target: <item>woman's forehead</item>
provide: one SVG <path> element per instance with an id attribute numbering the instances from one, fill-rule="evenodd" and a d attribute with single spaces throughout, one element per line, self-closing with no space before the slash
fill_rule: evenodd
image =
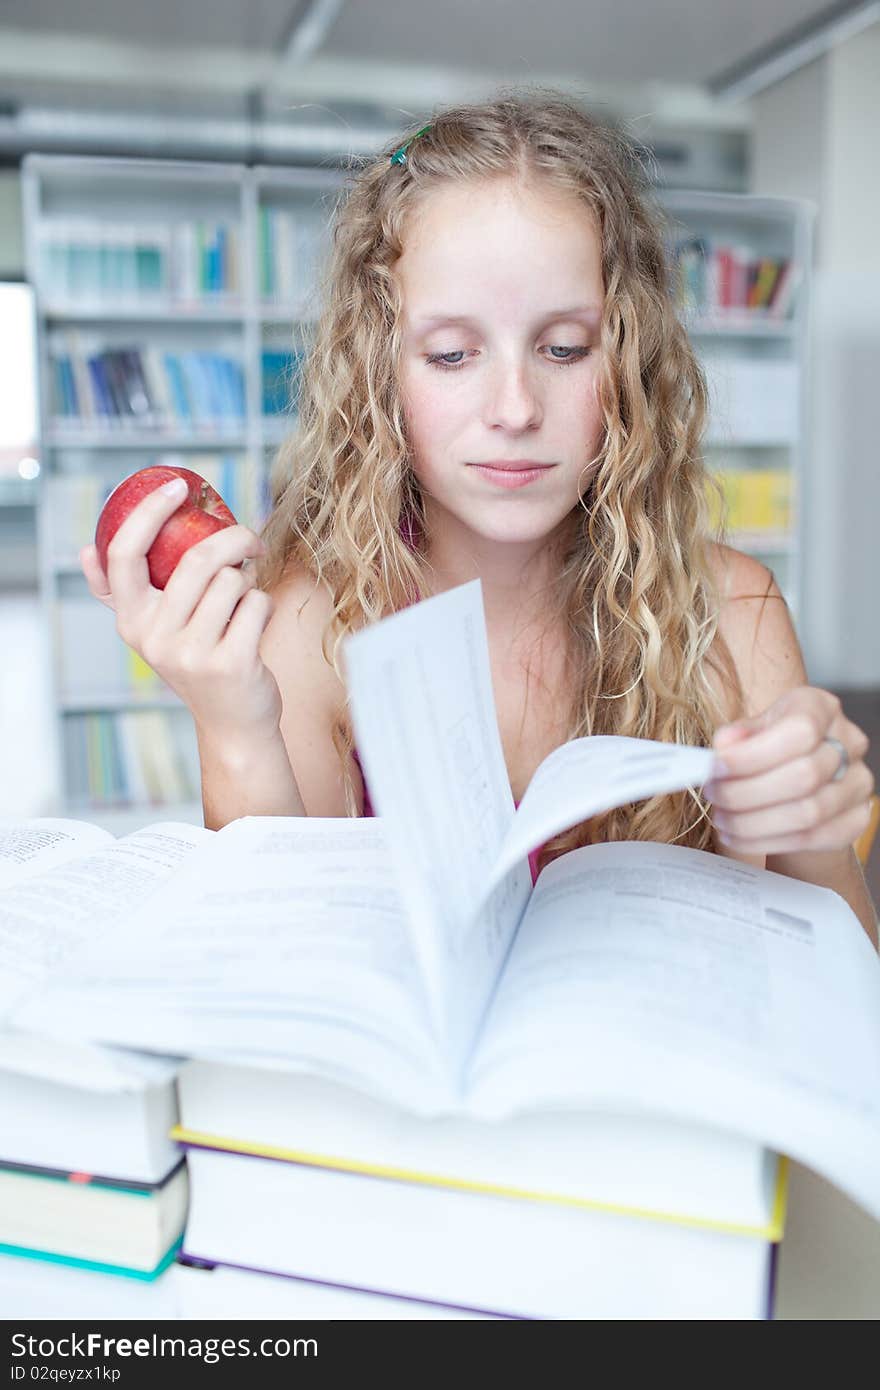
<path id="1" fill-rule="evenodd" d="M 412 224 L 396 267 L 407 317 L 421 321 L 471 313 L 482 304 L 518 300 L 526 312 L 594 306 L 602 297 L 601 248 L 594 218 L 574 196 L 550 189 L 546 198 L 541 190 L 479 186 L 472 191 L 459 185 L 432 190 Z"/>
<path id="2" fill-rule="evenodd" d="M 403 235 L 403 254 L 407 255 L 419 250 L 430 250 L 439 231 L 464 223 L 520 226 L 530 224 L 548 234 L 556 233 L 578 237 L 588 234 L 598 237 L 598 224 L 592 209 L 572 191 L 561 188 L 544 179 L 525 180 L 499 176 L 491 179 L 444 182 L 424 192 L 408 213 Z"/>

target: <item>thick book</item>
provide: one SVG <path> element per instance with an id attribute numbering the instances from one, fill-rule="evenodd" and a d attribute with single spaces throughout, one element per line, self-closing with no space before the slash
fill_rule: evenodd
<path id="1" fill-rule="evenodd" d="M 147 1320 L 153 1323 L 182 1316 L 174 1278 L 177 1265 L 173 1262 L 162 1272 L 151 1280 L 92 1266 L 11 1255 L 0 1253 L 0 1306 L 4 1320 L 20 1320 L 27 1323 L 49 1320 L 93 1320 L 99 1324 L 112 1319 Z"/>
<path id="2" fill-rule="evenodd" d="M 161 1182 L 179 1161 L 179 1152 L 169 1133 L 179 1117 L 175 1076 L 178 1064 L 170 1059 L 7 1031 L 0 1033 L 0 1162 L 91 1174 L 104 1174 L 133 1185 Z"/>
<path id="3" fill-rule="evenodd" d="M 187 1207 L 187 1173 L 184 1160 L 180 1157 L 175 1167 L 158 1183 L 136 1183 L 111 1177 L 0 1162 L 0 1253 L 62 1263 L 153 1280 L 171 1264 L 182 1237 Z"/>
<path id="4" fill-rule="evenodd" d="M 282 1319 L 300 1322 L 305 1319 L 370 1321 L 379 1320 L 480 1320 L 487 1316 L 467 1310 L 454 1309 L 421 1300 L 371 1293 L 322 1282 L 273 1275 L 219 1263 L 198 1261 L 181 1254 L 166 1276 L 173 1288 L 177 1309 L 176 1315 L 185 1320 L 239 1321 Z"/>
<path id="5" fill-rule="evenodd" d="M 290 1083 L 332 1083 L 380 1102 L 407 1119 L 399 1147 L 368 1153 L 360 1123 L 345 1132 L 349 1108 L 314 1127 L 284 1122 L 240 1135 L 206 1125 L 216 1139 L 278 1145 L 316 1157 L 407 1169 L 425 1156 L 407 1151 L 408 1120 L 478 1122 L 503 1153 L 505 1124 L 530 1115 L 537 1136 L 548 1115 L 571 1117 L 592 1133 L 602 1117 L 624 1117 L 637 1127 L 645 1201 L 623 1162 L 619 1192 L 610 1181 L 602 1203 L 769 1232 L 779 1183 L 767 1182 L 767 1152 L 791 1155 L 824 1175 L 876 1217 L 880 1210 L 880 963 L 850 906 L 831 891 L 702 851 L 646 842 L 591 844 L 550 862 L 533 885 L 528 854 L 556 833 L 609 807 L 700 784 L 712 775 L 712 750 L 617 738 L 577 739 L 548 755 L 515 810 L 496 721 L 480 588 L 476 582 L 414 606 L 350 639 L 345 650 L 356 738 L 378 819 L 242 818 L 218 832 L 165 828 L 165 840 L 187 839 L 187 853 L 160 881 L 129 888 L 66 950 L 66 922 L 52 905 L 52 874 L 29 879 L 5 895 L 14 947 L 0 1002 L 14 1026 L 53 1035 L 286 1073 Z M 423 1175 L 526 1188 L 535 1197 L 592 1199 L 591 1191 L 561 1192 L 548 1145 L 512 1178 L 493 1162 L 469 1173 L 468 1154 L 439 1151 Z M 648 1162 L 661 1133 L 689 1126 L 689 1164 Z M 34 962 L 34 927 L 24 923 L 17 895 L 26 892 L 41 927 L 53 931 L 53 959 Z M 135 835 L 97 851 L 104 871 L 117 854 L 139 862 Z M 337 1122 L 346 1142 L 331 1152 L 324 1146 Z M 85 856 L 78 891 L 91 878 Z M 729 1177 L 742 1161 L 743 1182 Z"/>
<path id="6" fill-rule="evenodd" d="M 190 1146 L 187 1150 L 192 1195 L 184 1242 L 184 1257 L 221 1264 L 486 1315 L 521 1318 L 758 1319 L 771 1317 L 776 1246 L 757 1236 L 732 1234 L 543 1201 L 523 1201 L 470 1191 L 453 1194 L 441 1188 Z"/>

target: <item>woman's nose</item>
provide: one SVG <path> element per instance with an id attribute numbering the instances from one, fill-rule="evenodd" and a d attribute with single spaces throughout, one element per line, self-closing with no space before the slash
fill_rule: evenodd
<path id="1" fill-rule="evenodd" d="M 521 432 L 540 423 L 542 414 L 538 391 L 526 366 L 509 364 L 498 366 L 490 381 L 486 406 L 486 421 L 489 426 L 502 428 L 514 432 Z"/>

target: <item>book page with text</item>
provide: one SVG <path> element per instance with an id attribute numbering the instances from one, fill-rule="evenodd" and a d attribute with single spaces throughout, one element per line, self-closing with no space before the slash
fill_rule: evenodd
<path id="1" fill-rule="evenodd" d="M 454 1059 L 463 1062 L 532 888 L 527 858 L 515 866 L 485 902 L 484 879 L 513 820 L 514 805 L 497 723 L 480 582 L 475 580 L 413 606 L 349 638 L 344 647 L 356 742 L 373 802 L 385 824 L 419 960 L 430 992 L 432 1015 Z"/>
<path id="2" fill-rule="evenodd" d="M 45 817 L 34 817 L 20 820 L 0 819 L 0 889 L 34 876 L 58 865 L 86 854 L 102 845 L 115 842 L 115 838 L 110 832 L 92 823 L 65 818 Z"/>
<path id="3" fill-rule="evenodd" d="M 525 793 L 486 882 L 486 893 L 490 892 L 522 858 L 564 830 L 599 813 L 655 796 L 702 785 L 710 777 L 715 755 L 712 750 L 630 737 L 599 735 L 570 741 L 551 752 L 538 766 Z"/>
<path id="4" fill-rule="evenodd" d="M 188 856 L 210 841 L 214 832 L 182 823 L 156 823 L 117 840 L 112 837 L 99 848 L 8 887 L 0 901 L 0 1023 L 7 1021 L 14 1006 L 29 994 L 71 970 L 79 953 L 87 948 L 103 950 L 112 928 L 153 895 L 164 881 L 176 872 Z"/>
<path id="5" fill-rule="evenodd" d="M 430 1103 L 441 1068 L 380 821 L 299 817 L 244 817 L 214 833 L 212 843 L 141 912 L 120 921 L 112 943 L 80 955 L 60 984 L 16 1013 L 16 1025 L 45 1032 L 173 1054 L 245 1060 L 316 1072 L 419 1106 Z"/>
<path id="6" fill-rule="evenodd" d="M 739 1134 L 812 1166 L 880 1219 L 880 960 L 846 901 L 831 891 L 705 852 L 654 843 L 624 842 L 579 848 L 549 864 L 538 880 L 491 1010 L 470 1077 L 471 1105 L 483 1112 L 560 1104 L 676 1117 Z"/>

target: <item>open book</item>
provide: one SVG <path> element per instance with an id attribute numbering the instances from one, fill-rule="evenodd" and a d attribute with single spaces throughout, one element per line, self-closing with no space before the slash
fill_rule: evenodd
<path id="1" fill-rule="evenodd" d="M 711 774 L 712 751 L 621 739 L 577 740 L 549 755 L 515 811 L 495 717 L 479 584 L 471 584 L 419 604 L 349 640 L 348 665 L 357 742 L 380 818 L 372 821 L 245 817 L 216 833 L 157 826 L 95 851 L 101 861 L 138 859 L 138 835 L 187 843 L 162 883 L 123 886 L 114 912 L 105 903 L 95 933 L 76 930 L 70 951 L 51 886 L 42 918 L 36 877 L 6 891 L 0 943 L 7 969 L 5 1018 L 22 1029 L 245 1066 L 306 1074 L 376 1099 L 400 1117 L 505 1125 L 524 1113 L 621 1117 L 656 1127 L 685 1127 L 707 1135 L 702 1171 L 717 1165 L 719 1198 L 729 1186 L 719 1155 L 718 1136 L 751 1150 L 752 1212 L 767 1189 L 764 1149 L 789 1154 L 814 1167 L 880 1218 L 880 963 L 848 904 L 832 892 L 706 853 L 648 842 L 585 846 L 550 864 L 532 887 L 527 853 L 561 829 L 605 808 L 701 783 Z M 672 1139 L 657 1202 L 674 1199 L 676 1154 Z M 30 941 L 35 923 L 55 951 L 35 964 Z M 84 892 L 92 854 L 85 855 L 79 880 Z M 319 1152 L 304 1130 L 296 1148 Z M 355 1158 L 362 1133 L 347 1135 Z"/>

